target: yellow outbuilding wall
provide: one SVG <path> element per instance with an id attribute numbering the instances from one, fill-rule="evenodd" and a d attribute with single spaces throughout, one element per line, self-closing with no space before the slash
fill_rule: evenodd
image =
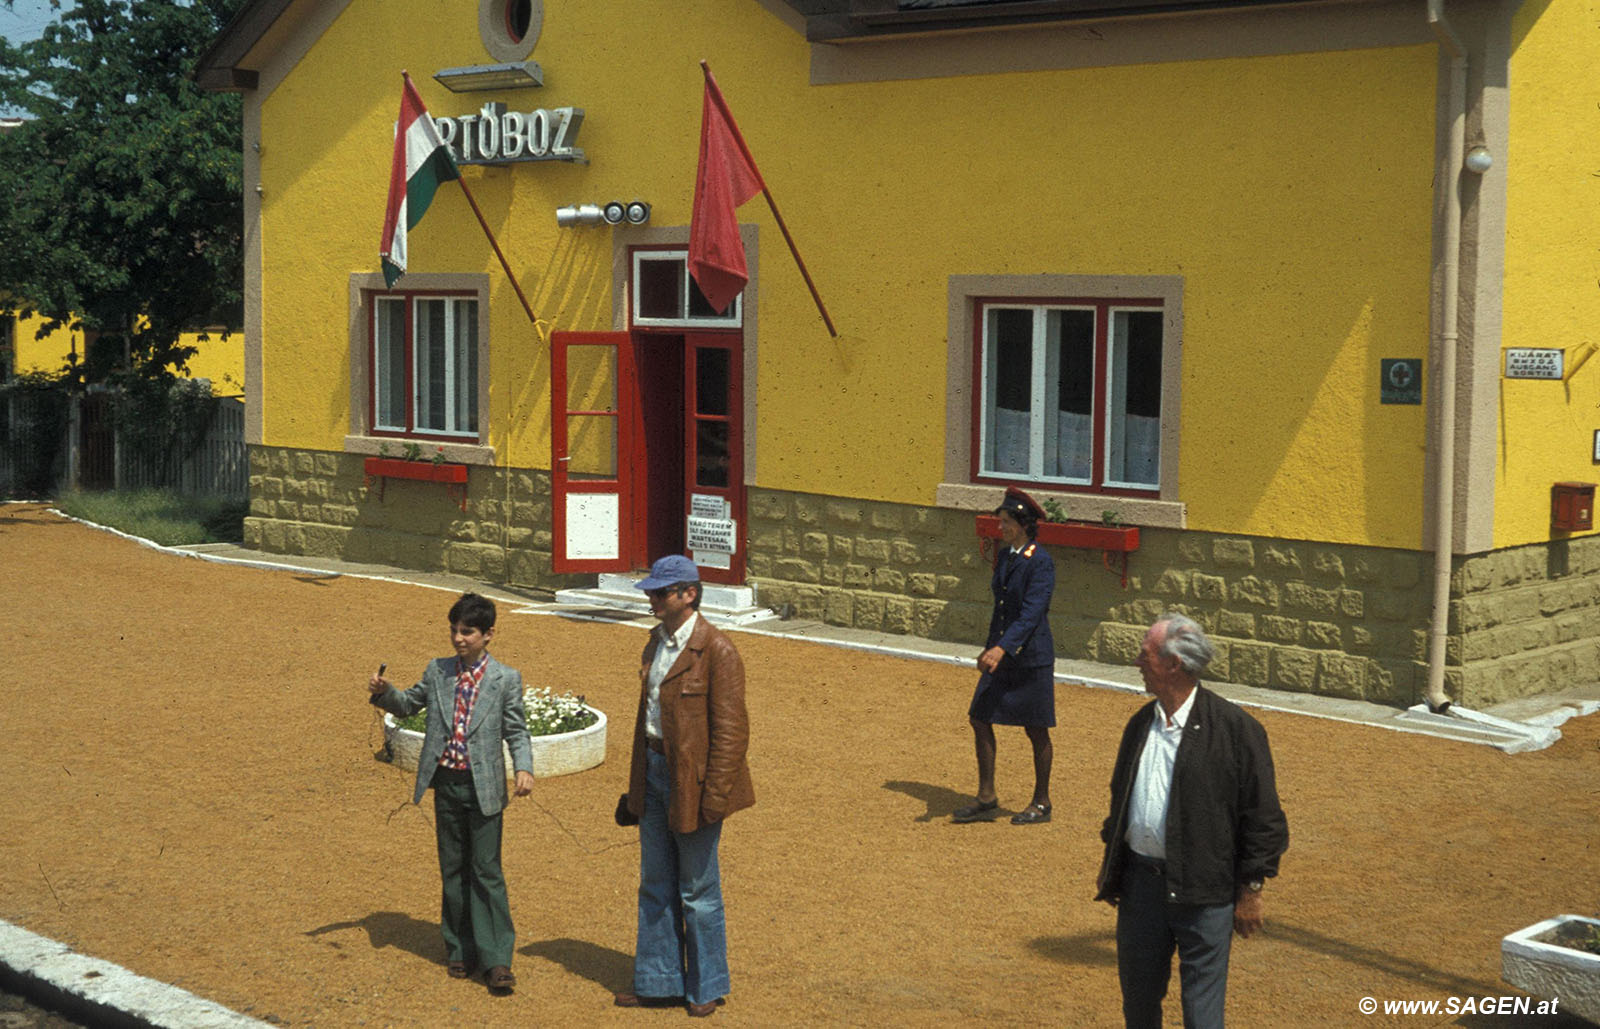
<path id="1" fill-rule="evenodd" d="M 191 332 L 180 335 L 180 344 L 195 347 L 197 352 L 187 362 L 185 377 L 211 379 L 213 394 L 220 396 L 240 396 L 244 391 L 244 338 L 240 332 L 228 333 L 225 339 L 222 330 L 212 330 L 204 334 Z M 15 372 L 59 372 L 74 360 L 81 362 L 84 357 L 83 333 L 62 328 L 38 338 L 38 331 L 45 321 L 37 316 L 16 319 L 13 339 Z"/>
<path id="2" fill-rule="evenodd" d="M 701 57 L 709 60 L 842 334 L 830 340 L 762 202 L 740 208 L 760 232 L 759 368 L 755 392 L 758 488 L 932 505 L 945 451 L 947 284 L 950 275 L 1181 275 L 1184 307 L 1180 491 L 1190 529 L 1406 548 L 1421 545 L 1424 407 L 1378 404 L 1379 359 L 1427 356 L 1436 48 L 1417 46 L 1101 68 L 811 86 L 806 41 L 754 1 L 641 4 L 627 0 L 549 0 L 537 53 L 548 85 L 504 97 L 520 108 L 581 106 L 588 166 L 546 162 L 464 172 L 541 319 L 562 330 L 612 328 L 610 229 L 558 230 L 553 212 L 563 204 L 643 197 L 653 204 L 652 226 L 688 225 L 701 118 Z M 337 452 L 350 428 L 348 276 L 374 271 L 402 67 L 436 116 L 474 113 L 484 94 L 450 94 L 428 77 L 434 69 L 484 61 L 473 6 L 443 17 L 435 3 L 351 3 L 261 107 L 261 195 L 264 445 Z M 447 184 L 410 238 L 411 271 L 487 273 L 492 285 L 488 435 L 501 465 L 549 467 L 548 345 L 528 323 L 457 187 Z"/>

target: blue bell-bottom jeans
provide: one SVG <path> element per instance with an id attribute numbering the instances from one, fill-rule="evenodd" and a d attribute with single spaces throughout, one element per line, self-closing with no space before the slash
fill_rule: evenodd
<path id="1" fill-rule="evenodd" d="M 717 854 L 721 825 L 720 821 L 686 834 L 674 832 L 667 826 L 671 784 L 665 757 L 647 750 L 645 803 L 640 822 L 641 870 L 638 900 L 638 926 L 633 988 L 642 997 L 683 997 L 693 1005 L 711 1002 L 729 993 L 724 914 Z"/>

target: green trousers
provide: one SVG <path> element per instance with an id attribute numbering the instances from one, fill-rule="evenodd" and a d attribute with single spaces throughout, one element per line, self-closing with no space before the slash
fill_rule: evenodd
<path id="1" fill-rule="evenodd" d="M 447 961 L 463 961 L 471 968 L 510 967 L 515 936 L 501 863 L 502 815 L 483 816 L 468 772 L 452 772 L 440 767 L 434 775 L 433 784 L 436 831 L 442 885 L 441 930 L 446 945 Z"/>

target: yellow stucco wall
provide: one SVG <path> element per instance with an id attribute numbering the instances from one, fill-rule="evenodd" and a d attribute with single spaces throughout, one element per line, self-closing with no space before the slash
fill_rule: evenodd
<path id="1" fill-rule="evenodd" d="M 1415 548 L 1421 535 L 1424 408 L 1378 405 L 1379 358 L 1426 356 L 1436 50 L 1432 46 L 812 87 L 805 41 L 752 0 L 640 4 L 626 0 L 548 0 L 537 58 L 549 85 L 499 96 L 514 108 L 582 106 L 588 166 L 545 162 L 465 173 L 538 313 L 559 329 L 611 328 L 611 229 L 557 230 L 553 211 L 562 204 L 642 197 L 654 204 L 653 227 L 688 225 L 701 111 L 700 57 L 710 61 L 842 334 L 830 341 L 761 201 L 740 210 L 761 231 L 757 486 L 930 505 L 944 466 L 947 278 L 953 274 L 1183 275 L 1185 281 L 1181 492 L 1191 528 Z M 491 94 L 450 94 L 429 78 L 437 68 L 485 62 L 472 3 L 445 17 L 433 3 L 354 0 L 284 83 L 262 101 L 264 443 L 338 451 L 349 426 L 347 278 L 374 270 L 401 69 L 409 68 L 433 114 L 470 114 Z M 493 286 L 489 441 L 503 464 L 549 466 L 548 362 L 458 190 L 448 185 L 410 240 L 412 271 L 487 273 Z"/>
<path id="2" fill-rule="evenodd" d="M 197 333 L 183 333 L 179 340 L 185 345 L 197 347 L 197 352 L 187 363 L 186 378 L 210 378 L 213 394 L 221 396 L 238 396 L 244 393 L 244 339 L 241 333 L 233 332 L 224 339 L 220 329 L 206 333 L 204 339 Z M 19 373 L 34 371 L 55 373 L 67 366 L 73 353 L 80 362 L 84 356 L 83 334 L 62 328 L 38 338 L 38 330 L 45 321 L 37 316 L 17 319 L 14 336 L 14 370 Z"/>
<path id="3" fill-rule="evenodd" d="M 1552 347 L 1566 350 L 1568 381 L 1502 380 L 1494 535 L 1496 548 L 1550 540 L 1550 486 L 1558 480 L 1600 481 L 1600 470 L 1592 460 L 1594 432 L 1600 428 L 1600 355 L 1571 370 L 1600 339 L 1594 328 L 1600 321 L 1600 256 L 1595 248 L 1600 229 L 1600 179 L 1594 176 L 1600 164 L 1600 94 L 1594 87 L 1594 69 L 1600 66 L 1600 34 L 1595 27 L 1596 5 L 1588 0 L 1531 0 L 1519 9 L 1513 24 L 1509 153 L 1504 156 L 1508 184 L 1503 339 L 1507 347 Z"/>

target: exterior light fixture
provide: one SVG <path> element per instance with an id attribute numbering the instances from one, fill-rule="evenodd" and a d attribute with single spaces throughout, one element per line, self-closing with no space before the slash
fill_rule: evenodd
<path id="1" fill-rule="evenodd" d="M 444 69 L 435 73 L 434 79 L 453 92 L 459 92 L 529 88 L 542 86 L 542 68 L 534 61 L 468 66 Z"/>
<path id="2" fill-rule="evenodd" d="M 627 202 L 612 201 L 602 205 L 591 204 L 569 205 L 557 209 L 556 216 L 558 227 L 567 228 L 597 225 L 608 225 L 615 226 L 620 224 L 641 225 L 649 221 L 652 205 L 640 200 Z"/>
<path id="3" fill-rule="evenodd" d="M 557 209 L 556 214 L 557 225 L 561 228 L 569 228 L 603 224 L 605 220 L 601 207 L 592 204 L 566 206 Z"/>
<path id="4" fill-rule="evenodd" d="M 1493 165 L 1493 157 L 1488 148 L 1480 144 L 1472 147 L 1467 151 L 1464 160 L 1464 166 L 1466 170 L 1478 175 L 1485 174 Z"/>

